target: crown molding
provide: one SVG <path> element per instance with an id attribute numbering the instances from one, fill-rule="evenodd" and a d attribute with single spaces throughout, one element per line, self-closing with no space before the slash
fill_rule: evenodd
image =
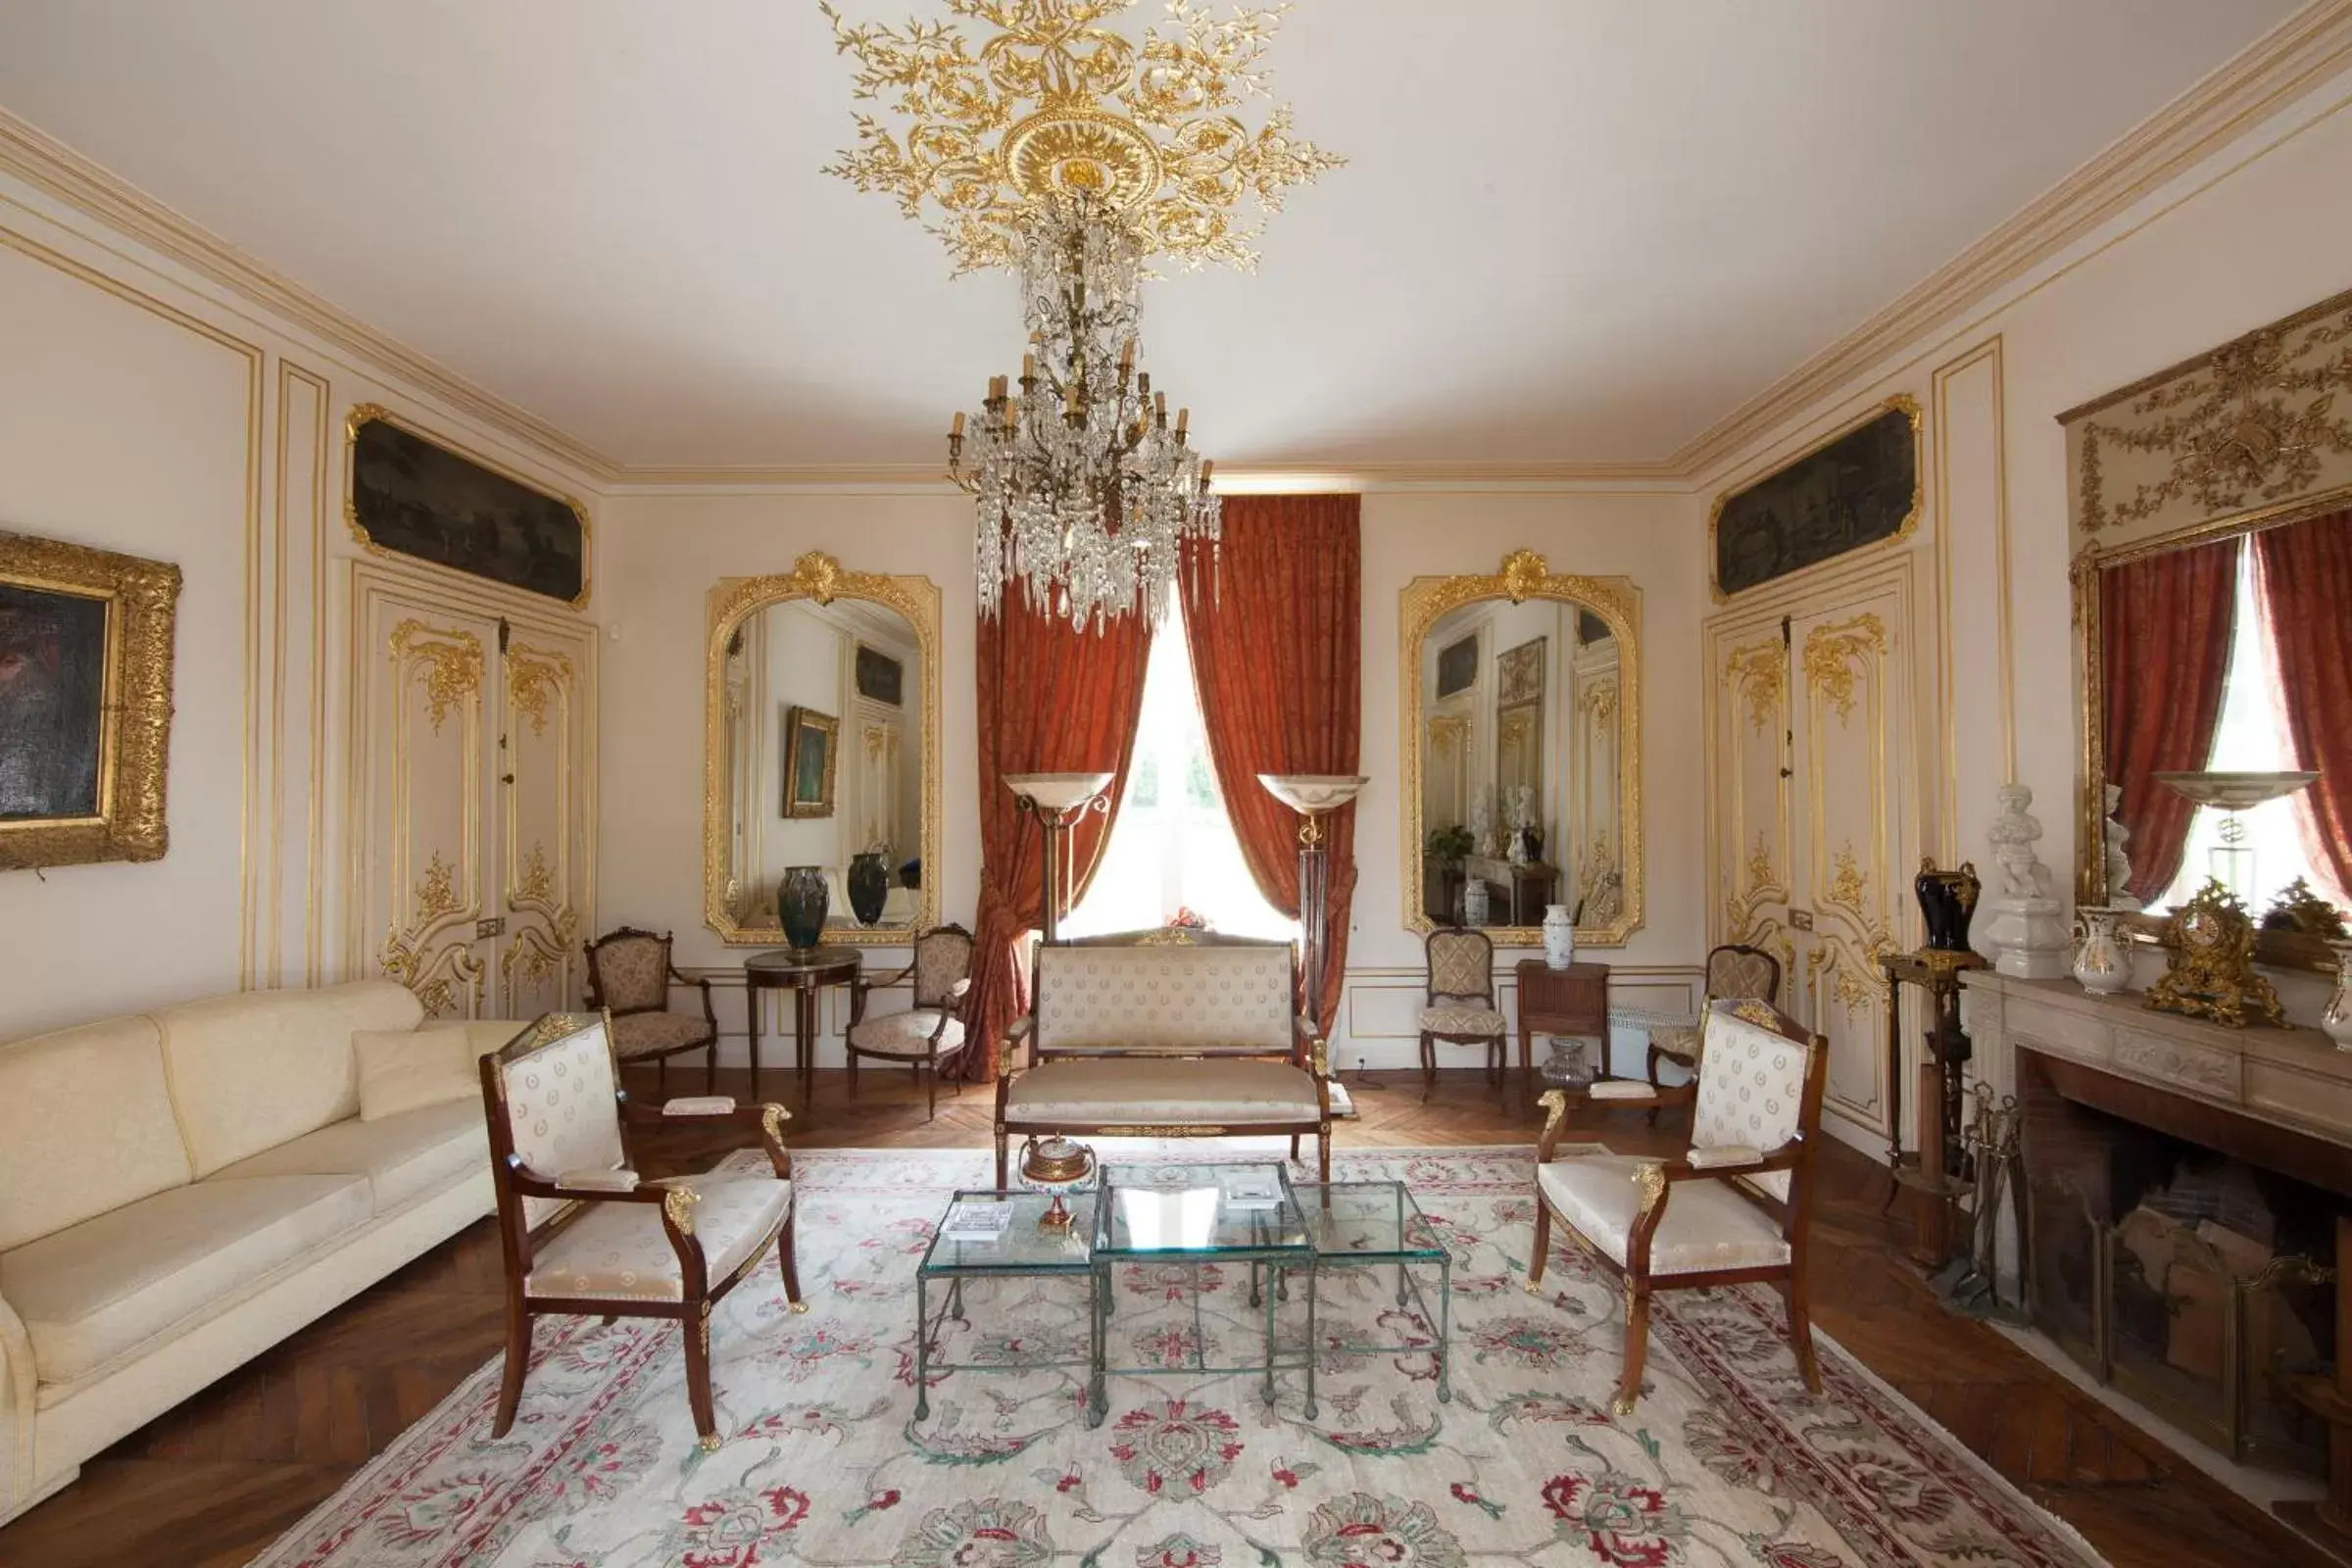
<path id="1" fill-rule="evenodd" d="M 2352 0 L 2314 0 L 1846 335 L 1807 360 L 1686 444 L 1665 465 L 1692 483 L 2003 289 L 2352 62 Z"/>
<path id="2" fill-rule="evenodd" d="M 1384 463 L 1317 466 L 1219 465 L 1215 488 L 1222 495 L 1298 493 L 1445 491 L 1512 493 L 1684 493 L 1688 476 L 1662 464 L 1504 464 L 1482 466 L 1446 463 Z M 771 493 L 837 494 L 958 494 L 955 484 L 937 465 L 887 466 L 635 466 L 619 468 L 608 494 L 636 495 L 682 492 L 712 495 Z"/>
<path id="3" fill-rule="evenodd" d="M 620 473 L 620 465 L 556 426 L 363 323 L 316 294 L 281 275 L 24 120 L 0 108 L 0 170 L 105 224 L 172 262 L 296 325 L 390 380 L 406 384 L 456 409 L 546 459 L 605 483 Z"/>

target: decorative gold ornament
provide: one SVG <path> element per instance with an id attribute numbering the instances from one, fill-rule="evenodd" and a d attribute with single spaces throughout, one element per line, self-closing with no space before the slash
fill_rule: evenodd
<path id="1" fill-rule="evenodd" d="M 1841 724 L 1850 718 L 1853 705 L 1857 659 L 1866 652 L 1884 653 L 1887 644 L 1885 625 L 1877 614 L 1866 612 L 1848 620 L 1815 627 L 1806 638 L 1802 660 L 1810 687 L 1828 697 Z"/>
<path id="2" fill-rule="evenodd" d="M 438 733 L 452 709 L 479 692 L 484 657 L 479 639 L 470 631 L 437 629 L 415 617 L 399 621 L 388 638 L 391 655 L 403 668 L 413 661 L 422 665 L 429 723 Z"/>
<path id="3" fill-rule="evenodd" d="M 1212 260 L 1251 267 L 1256 224 L 1239 222 L 1233 208 L 1247 193 L 1264 214 L 1279 211 L 1286 190 L 1345 162 L 1293 134 L 1290 109 L 1274 105 L 1254 132 L 1233 111 L 1269 91 L 1261 60 L 1279 24 L 1279 10 L 1239 7 L 1221 22 L 1191 0 L 1168 0 L 1169 21 L 1133 39 L 1101 24 L 1133 6 L 1134 0 L 946 0 L 951 13 L 992 30 L 977 44 L 953 23 L 851 24 L 820 0 L 839 52 L 857 57 L 856 99 L 882 104 L 908 122 L 898 132 L 872 113 L 856 116 L 859 145 L 825 170 L 867 191 L 888 194 L 946 244 L 959 271 L 1013 266 L 1020 228 L 1036 209 L 1059 198 L 1084 197 L 1130 222 L 1149 250 L 1191 265 Z"/>
<path id="4" fill-rule="evenodd" d="M 673 1229 L 681 1235 L 692 1236 L 695 1230 L 694 1207 L 700 1200 L 700 1194 L 691 1188 L 680 1186 L 667 1189 L 662 1200 L 663 1211 Z"/>
<path id="5" fill-rule="evenodd" d="M 544 735 L 551 701 L 561 704 L 561 693 L 571 688 L 574 676 L 571 661 L 562 653 L 532 648 L 514 640 L 506 651 L 509 707 L 530 720 L 534 736 Z"/>
<path id="6" fill-rule="evenodd" d="M 2343 911 L 2318 895 L 2305 878 L 2297 877 L 2278 895 L 2264 921 L 2266 929 L 2284 929 L 2327 940 L 2344 940 L 2348 935 Z"/>
<path id="7" fill-rule="evenodd" d="M 2273 984 L 2253 968 L 2254 926 L 2238 898 L 2217 879 L 2209 878 L 2204 888 L 2177 911 L 2163 935 L 2171 965 L 2148 994 L 2147 1008 L 2210 1019 L 2231 1029 L 2257 1023 L 2287 1026 Z"/>
<path id="8" fill-rule="evenodd" d="M 1665 1197 L 1669 1185 L 1664 1166 L 1657 1161 L 1643 1161 L 1637 1166 L 1632 1178 L 1641 1191 L 1640 1214 L 1645 1215 L 1658 1206 Z"/>
<path id="9" fill-rule="evenodd" d="M 1778 640 L 1737 648 L 1727 657 L 1726 681 L 1746 700 L 1750 728 L 1760 732 L 1767 729 L 1779 713 L 1786 687 L 1787 650 Z"/>
<path id="10" fill-rule="evenodd" d="M 1829 902 L 1845 906 L 1860 914 L 1868 876 L 1858 864 L 1852 845 L 1849 841 L 1836 856 L 1836 873 L 1829 891 Z"/>
<path id="11" fill-rule="evenodd" d="M 148 861 L 162 858 L 168 848 L 166 798 L 172 689 L 175 609 L 182 578 L 177 565 L 0 530 L 0 584 L 34 594 L 104 601 L 103 690 L 94 814 L 17 816 L 0 821 L 0 870 L 122 860 Z"/>

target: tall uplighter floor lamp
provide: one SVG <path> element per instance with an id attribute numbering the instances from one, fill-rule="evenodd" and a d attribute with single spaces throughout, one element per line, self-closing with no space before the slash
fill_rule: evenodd
<path id="1" fill-rule="evenodd" d="M 1323 817 L 1353 801 L 1368 780 L 1366 776 L 1258 774 L 1258 781 L 1279 801 L 1300 814 L 1298 862 L 1299 915 L 1302 933 L 1302 969 L 1307 1013 L 1319 1020 L 1327 944 L 1326 909 L 1329 867 Z"/>
<path id="2" fill-rule="evenodd" d="M 1018 810 L 1037 819 L 1042 834 L 1043 940 L 1050 945 L 1057 940 L 1062 899 L 1059 841 L 1091 811 L 1108 811 L 1103 793 L 1114 776 L 1111 771 L 1004 775 L 1004 783 L 1016 795 Z"/>

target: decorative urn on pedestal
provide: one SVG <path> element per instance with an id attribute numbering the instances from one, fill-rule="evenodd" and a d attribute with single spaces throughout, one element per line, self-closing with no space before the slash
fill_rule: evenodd
<path id="1" fill-rule="evenodd" d="M 1546 905 L 1546 911 L 1542 926 L 1547 967 L 1556 970 L 1565 970 L 1574 963 L 1575 928 L 1568 906 L 1563 904 Z"/>
<path id="2" fill-rule="evenodd" d="M 829 894 L 822 868 L 812 865 L 787 867 L 778 890 L 778 915 L 787 945 L 796 953 L 807 954 L 820 943 L 829 907 Z"/>
<path id="3" fill-rule="evenodd" d="M 2128 988 L 2132 975 L 2131 956 L 2117 931 L 2121 911 L 2111 906 L 2083 906 L 2077 909 L 2077 943 L 2071 971 L 2085 991 L 2095 995 L 2113 995 Z"/>

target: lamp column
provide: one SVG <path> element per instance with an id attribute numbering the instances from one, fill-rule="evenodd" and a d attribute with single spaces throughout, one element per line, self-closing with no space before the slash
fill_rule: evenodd
<path id="1" fill-rule="evenodd" d="M 1306 1013 L 1319 1027 L 1327 948 L 1328 847 L 1324 816 L 1352 801 L 1368 779 L 1363 776 L 1259 774 L 1259 783 L 1279 800 L 1300 814 L 1298 878 L 1302 945 L 1301 964 Z"/>
<path id="2" fill-rule="evenodd" d="M 1044 942 L 1050 945 L 1058 940 L 1062 893 L 1059 840 L 1091 811 L 1107 811 L 1107 801 L 1102 794 L 1115 774 L 1104 772 L 1004 775 L 1004 782 L 1016 795 L 1016 808 L 1037 820 L 1042 836 L 1043 911 L 1042 930 Z"/>

